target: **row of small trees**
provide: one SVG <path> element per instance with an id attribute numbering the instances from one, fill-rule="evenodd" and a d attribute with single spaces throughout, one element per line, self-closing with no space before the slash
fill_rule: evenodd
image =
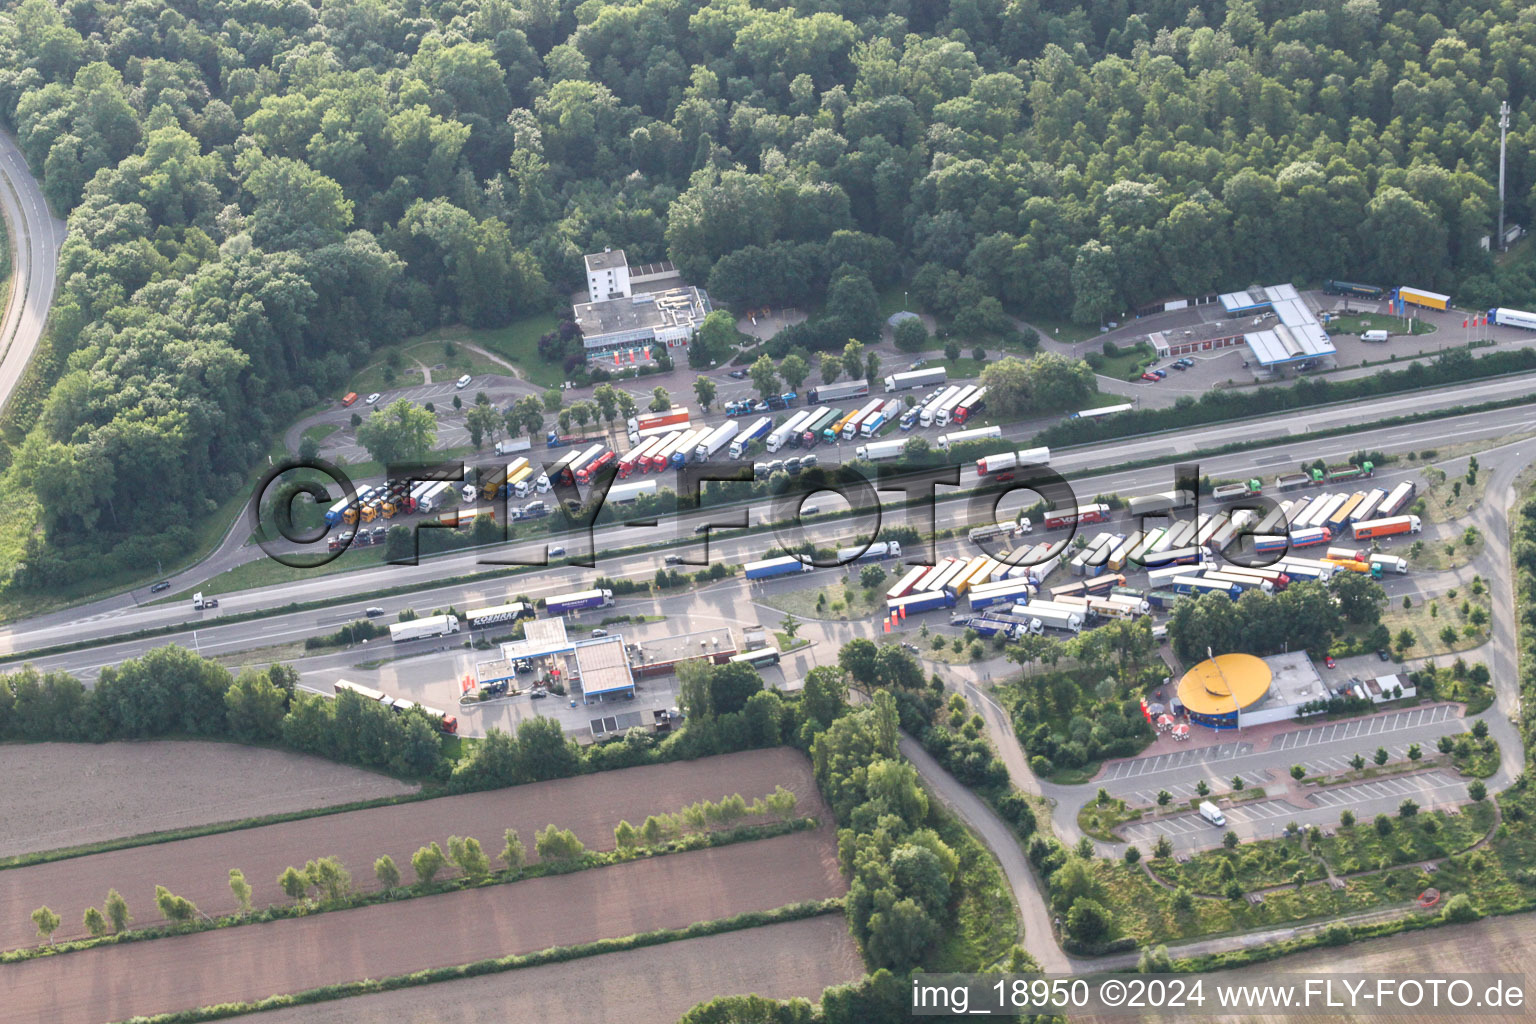
<path id="1" fill-rule="evenodd" d="M 673 814 L 649 815 L 638 828 L 622 820 L 614 831 L 619 851 L 630 854 L 688 835 L 731 826 L 748 817 L 773 817 L 786 822 L 793 817 L 799 800 L 793 792 L 779 785 L 773 793 L 748 803 L 738 792 L 716 801 L 698 801 Z M 477 838 L 450 836 L 445 850 L 435 840 L 418 849 L 409 859 L 417 888 L 428 891 L 451 863 L 472 884 L 492 876 L 494 863 Z M 346 899 L 353 891 L 351 874 L 337 857 L 325 856 L 308 861 L 302 868 L 288 866 L 276 881 L 285 895 L 295 902 L 312 899 L 331 904 Z M 542 863 L 570 863 L 588 852 L 574 832 L 551 824 L 535 835 L 535 850 Z M 124 931 L 132 919 L 126 900 L 113 888 L 105 900 L 105 911 L 90 906 L 84 913 L 84 925 L 94 939 Z M 173 925 L 187 924 L 201 913 L 192 902 L 157 885 L 155 902 L 165 920 Z M 507 828 L 499 858 L 508 877 L 519 873 L 527 863 L 525 844 L 514 829 Z M 375 877 L 384 891 L 390 895 L 404 888 L 401 869 L 390 855 L 384 854 L 373 863 Z M 239 868 L 229 871 L 229 886 L 242 916 L 252 912 L 252 888 Z M 46 905 L 31 913 L 39 938 L 49 942 L 61 923 L 60 916 Z"/>

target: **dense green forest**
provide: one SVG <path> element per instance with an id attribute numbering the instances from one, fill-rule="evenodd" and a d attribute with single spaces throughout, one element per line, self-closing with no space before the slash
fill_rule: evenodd
<path id="1" fill-rule="evenodd" d="M 11 585 L 38 589 L 184 552 L 193 521 L 229 497 L 296 412 L 330 394 L 374 347 L 449 321 L 489 327 L 553 308 L 581 281 L 580 254 L 610 243 L 635 261 L 670 258 L 724 303 L 787 302 L 830 310 L 796 341 L 831 348 L 874 330 L 874 291 L 901 274 L 917 300 L 966 331 L 1001 327 L 1009 312 L 1093 322 L 1162 295 L 1332 274 L 1450 290 L 1464 303 L 1536 304 L 1530 264 L 1496 269 L 1477 241 L 1493 224 L 1499 100 L 1511 101 L 1510 217 L 1528 223 L 1535 147 L 1536 16 L 1514 3 L 1110 0 L 1093 6 L 1048 0 L 804 0 L 800 3 L 526 0 L 299 2 L 27 0 L 0 14 L 0 111 L 70 228 L 43 371 L 11 409 L 1 456 L 11 539 L 31 535 Z"/>

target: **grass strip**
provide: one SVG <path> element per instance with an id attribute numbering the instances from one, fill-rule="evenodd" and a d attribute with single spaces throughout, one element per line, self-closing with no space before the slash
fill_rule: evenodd
<path id="1" fill-rule="evenodd" d="M 389 891 L 352 892 L 335 899 L 272 905 L 249 914 L 236 913 L 213 918 L 205 916 L 188 923 L 133 929 L 115 934 L 0 952 L 0 966 L 92 949 L 274 921 L 294 919 L 441 894 L 579 872 L 640 860 L 761 840 L 818 828 L 817 818 L 798 818 L 785 821 L 743 825 L 728 829 L 689 834 L 656 846 L 603 852 L 589 851 L 569 860 L 539 861 L 516 870 L 505 869 L 476 880 L 465 876 L 425 885 L 417 884 Z"/>
<path id="2" fill-rule="evenodd" d="M 693 924 L 681 929 L 664 929 L 628 936 L 486 960 L 451 967 L 431 969 L 384 979 L 366 979 L 242 1003 L 234 1003 L 134 1018 L 131 1024 L 192 1024 L 256 1012 L 319 1003 L 354 996 L 392 991 L 432 983 L 465 979 L 618 952 L 811 918 L 842 911 L 843 897 L 785 905 L 772 910 L 750 912 L 723 919 Z"/>

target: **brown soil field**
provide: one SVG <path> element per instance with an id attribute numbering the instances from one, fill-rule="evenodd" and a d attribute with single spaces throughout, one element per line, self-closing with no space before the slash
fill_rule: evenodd
<path id="1" fill-rule="evenodd" d="M 865 971 L 843 915 L 833 915 L 496 974 L 239 1017 L 250 1024 L 508 1024 L 512 1022 L 556 1022 L 566 1024 L 673 1024 L 692 1006 L 718 996 L 751 994 L 780 999 L 803 997 L 814 1001 L 827 986 L 857 981 Z"/>
<path id="2" fill-rule="evenodd" d="M 532 859 L 535 832 L 552 823 L 573 830 L 590 849 L 612 850 L 614 828 L 621 818 L 638 825 L 648 814 L 673 812 L 690 803 L 740 792 L 748 801 L 771 792 L 779 783 L 799 795 L 801 812 L 830 822 L 830 814 L 816 789 L 808 759 L 789 747 L 662 764 L 406 804 L 354 811 L 0 871 L 0 949 L 37 944 L 29 914 L 42 904 L 51 907 L 64 921 L 54 940 L 86 936 L 82 918 L 87 905 L 101 905 L 110 887 L 122 892 L 139 926 L 162 923 L 153 900 L 157 883 L 194 902 L 203 912 L 217 916 L 238 909 L 228 887 L 228 870 L 239 867 L 253 888 L 256 907 L 287 901 L 276 882 L 283 870 L 321 856 L 337 856 L 351 873 L 356 888 L 377 889 L 372 866 L 380 854 L 391 854 L 407 881 L 412 879 L 409 861 L 411 853 L 434 839 L 445 848 L 449 835 L 474 836 L 493 858 L 501 849 L 504 828 L 517 828 Z"/>
<path id="3" fill-rule="evenodd" d="M 1388 976 L 1419 979 L 1448 974 L 1526 974 L 1525 997 L 1528 1005 L 1533 995 L 1530 965 L 1536 958 L 1536 913 L 1485 919 L 1468 925 L 1443 926 L 1325 949 L 1313 950 L 1259 965 L 1206 974 L 1208 996 L 1212 984 L 1232 985 L 1241 984 L 1269 985 L 1339 974 Z M 1400 1013 L 1278 1015 L 1253 1013 L 1200 1017 L 1208 1021 L 1295 1022 L 1338 1024 L 1357 1021 L 1372 1024 L 1410 1024 L 1436 1020 L 1474 1020 L 1491 1024 L 1531 1020 L 1528 1013 L 1486 1015 L 1482 1009 L 1460 1014 L 1453 1010 L 1434 1016 Z M 1164 1014 L 1146 1018 L 1171 1022 L 1180 1018 Z M 1104 1023 L 1126 1021 L 1124 1017 L 1105 1018 Z"/>
<path id="4" fill-rule="evenodd" d="M 135 743 L 80 744 L 56 743 L 0 745 L 0 777 L 7 781 L 0 793 L 0 857 L 57 849 L 142 834 L 290 812 L 414 792 L 418 787 L 384 776 L 305 755 L 226 743 L 194 741 L 156 741 Z"/>
<path id="5" fill-rule="evenodd" d="M 838 871 L 834 833 L 827 828 L 760 841 L 631 862 L 616 866 L 300 918 L 87 950 L 6 966 L 5 1017 L 34 1024 L 90 1024 L 304 990 L 350 980 L 395 976 L 420 970 L 694 923 L 841 893 L 846 888 Z"/>

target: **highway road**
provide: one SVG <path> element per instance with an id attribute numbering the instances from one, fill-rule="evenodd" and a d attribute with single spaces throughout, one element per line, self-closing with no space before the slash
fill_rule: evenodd
<path id="1" fill-rule="evenodd" d="M 0 202 L 9 232 L 13 258 L 12 288 L 0 324 L 0 409 L 3 409 L 23 375 L 41 336 L 55 289 L 59 252 L 65 236 L 65 223 L 53 217 L 38 185 L 14 140 L 8 134 L 0 133 Z"/>
<path id="2" fill-rule="evenodd" d="M 0 654 L 16 654 L 65 643 L 118 636 L 141 629 L 205 623 L 179 639 L 215 654 L 293 640 L 334 630 L 336 624 L 359 615 L 364 604 L 378 604 L 391 615 L 400 608 L 471 607 L 518 592 L 537 597 L 586 587 L 597 576 L 649 578 L 662 564 L 662 552 L 598 558 L 597 569 L 565 567 L 531 570 L 500 578 L 433 587 L 433 581 L 494 569 L 481 561 L 497 555 L 497 548 L 439 557 L 415 566 L 380 566 L 223 595 L 217 612 L 194 613 L 186 601 L 154 605 L 85 606 L 26 621 L 0 633 Z M 1261 470 L 1268 475 L 1314 457 L 1337 461 L 1362 448 L 1412 450 L 1507 434 L 1519 415 L 1506 409 L 1413 425 L 1372 430 L 1303 445 L 1286 445 L 1208 458 L 1201 462 L 1202 472 L 1237 478 Z M 1168 467 L 1152 467 L 1093 476 L 1075 467 L 1121 458 L 1120 451 L 1092 450 L 1065 452 L 1054 463 L 1085 498 L 1102 493 L 1132 494 L 1168 488 L 1172 483 Z M 596 531 L 597 552 L 633 546 L 657 538 L 675 538 L 703 558 L 703 546 L 692 534 L 693 525 L 711 516 L 722 521 L 728 512 L 700 512 L 677 523 L 665 521 L 655 530 L 617 526 Z M 86 672 L 167 641 L 163 637 L 40 659 L 38 664 Z M 770 532 L 710 541 L 708 558 L 730 563 L 754 559 L 777 542 Z M 219 624 L 218 615 L 256 611 L 309 601 L 335 601 L 335 608 L 277 615 L 243 623 Z M 819 540 L 853 539 L 853 528 L 844 522 L 810 527 L 808 535 Z M 961 501 L 940 502 L 938 520 L 941 527 L 959 525 Z M 405 596 L 364 601 L 356 595 L 404 585 L 421 588 Z M 1378 480 L 1390 483 L 1415 471 L 1406 464 L 1378 472 Z M 939 547 L 939 553 L 974 553 L 971 544 L 954 539 Z M 899 526 L 908 513 L 896 510 L 884 522 Z M 904 560 L 912 562 L 921 553 L 906 550 Z"/>

